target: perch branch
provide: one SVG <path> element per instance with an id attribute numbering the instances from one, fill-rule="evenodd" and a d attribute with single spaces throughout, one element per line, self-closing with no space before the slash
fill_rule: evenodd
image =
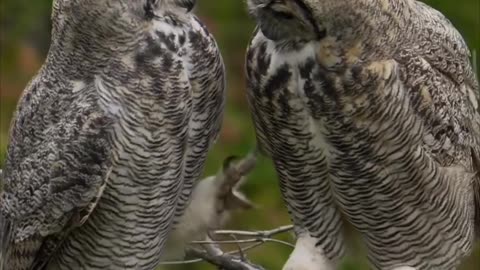
<path id="1" fill-rule="evenodd" d="M 187 255 L 194 257 L 201 258 L 205 261 L 210 263 L 222 269 L 229 270 L 264 270 L 264 268 L 260 266 L 253 264 L 245 259 L 231 255 L 227 253 L 224 253 L 216 255 L 212 254 L 209 252 L 193 248 L 189 248 L 191 249 L 187 249 Z"/>
<path id="2" fill-rule="evenodd" d="M 213 234 L 218 235 L 234 235 L 241 236 L 260 237 L 265 238 L 274 236 L 283 233 L 288 232 L 293 230 L 293 225 L 286 225 L 271 230 L 257 231 L 252 231 L 230 230 L 218 230 L 213 232 Z"/>
<path id="3" fill-rule="evenodd" d="M 250 262 L 245 259 L 245 253 L 268 242 L 282 244 L 290 247 L 294 247 L 292 244 L 284 241 L 273 238 L 273 237 L 283 233 L 289 232 L 293 230 L 293 225 L 286 225 L 271 230 L 255 231 L 227 230 L 220 230 L 211 232 L 212 235 L 221 236 L 228 236 L 232 238 L 232 240 L 213 240 L 209 238 L 203 241 L 194 241 L 190 244 L 203 246 L 204 250 L 201 250 L 197 248 L 191 248 L 187 249 L 186 254 L 193 259 L 178 261 L 173 261 L 163 262 L 162 265 L 169 265 L 190 264 L 205 261 L 225 270 L 263 270 L 263 268 Z M 236 244 L 238 249 L 224 252 L 218 246 L 226 244 Z M 249 237 L 245 239 L 238 239 L 242 237 Z M 243 247 L 242 244 L 251 244 Z"/>
<path id="4" fill-rule="evenodd" d="M 273 238 L 280 234 L 288 232 L 293 230 L 293 226 L 287 225 L 270 230 L 254 231 L 228 230 L 223 230 L 211 231 L 205 240 L 191 242 L 191 247 L 186 249 L 186 254 L 189 259 L 176 261 L 166 261 L 161 263 L 161 265 L 173 265 L 197 263 L 203 261 L 207 262 L 223 270 L 263 270 L 264 268 L 258 265 L 251 263 L 246 257 L 246 252 L 269 242 L 285 245 L 292 248 L 293 244 Z M 224 163 L 223 172 L 225 179 L 224 189 L 220 194 L 228 194 L 233 185 L 237 185 L 241 180 L 253 170 L 257 161 L 257 157 L 259 152 L 257 147 L 245 157 L 234 164 L 232 162 L 236 157 L 228 157 Z M 236 250 L 224 251 L 219 247 L 223 245 L 236 245 Z M 220 236 L 223 239 L 212 239 Z"/>

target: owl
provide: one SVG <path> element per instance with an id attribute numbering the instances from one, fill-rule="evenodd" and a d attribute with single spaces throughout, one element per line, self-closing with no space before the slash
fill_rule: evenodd
<path id="1" fill-rule="evenodd" d="M 461 35 L 441 13 L 419 1 L 408 0 L 248 0 L 248 9 L 258 24 L 246 55 L 247 93 L 258 140 L 264 152 L 272 158 L 279 178 L 281 192 L 295 226 L 296 246 L 283 270 L 317 270 L 336 269 L 348 249 L 345 228 L 351 227 L 360 238 L 373 269 L 391 270 L 410 269 L 424 270 L 437 269 L 456 269 L 463 258 L 469 254 L 476 239 L 480 234 L 480 142 L 479 86 L 469 61 L 470 53 Z"/>
<path id="2" fill-rule="evenodd" d="M 174 228 L 189 202 L 192 187 L 202 172 L 207 152 L 219 134 L 225 100 L 225 75 L 223 62 L 215 41 L 206 28 L 191 12 L 195 0 L 54 0 L 52 16 L 52 43 L 45 63 L 26 88 L 19 102 L 11 127 L 6 164 L 3 171 L 3 190 L 0 203 L 0 268 L 8 270 L 49 269 L 156 269 L 169 232 Z"/>

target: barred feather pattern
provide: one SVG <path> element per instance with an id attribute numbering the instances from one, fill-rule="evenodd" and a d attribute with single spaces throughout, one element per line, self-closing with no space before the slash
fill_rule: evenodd
<path id="1" fill-rule="evenodd" d="M 250 11 L 259 24 L 247 52 L 247 74 L 248 98 L 259 142 L 263 150 L 273 159 L 280 181 L 280 187 L 299 236 L 306 234 L 316 239 L 318 252 L 337 264 L 345 253 L 346 246 L 343 228 L 350 223 L 362 236 L 372 267 L 377 270 L 408 266 L 418 269 L 455 269 L 464 257 L 470 253 L 475 239 L 475 224 L 478 220 L 479 177 L 476 159 L 480 150 L 480 118 L 478 102 L 478 84 L 469 62 L 469 52 L 461 36 L 443 15 L 422 3 L 409 0 L 361 0 L 357 1 L 299 0 L 273 2 L 258 0 L 250 0 Z M 302 28 L 296 29 L 294 20 L 303 20 Z"/>
<path id="2" fill-rule="evenodd" d="M 13 224 L 11 240 L 2 254 L 5 259 L 5 269 L 153 269 L 158 265 L 166 237 L 188 204 L 192 187 L 201 174 L 207 152 L 219 134 L 225 99 L 225 79 L 223 62 L 215 41 L 203 24 L 189 11 L 193 1 L 158 0 L 114 1 L 71 1 L 55 0 L 53 7 L 53 37 L 50 51 L 44 66 L 26 89 L 20 101 L 12 125 L 7 161 L 4 173 L 5 189 L 1 197 L 0 215 Z"/>

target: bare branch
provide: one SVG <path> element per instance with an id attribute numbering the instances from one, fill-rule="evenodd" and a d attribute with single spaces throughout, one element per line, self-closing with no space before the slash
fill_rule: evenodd
<path id="1" fill-rule="evenodd" d="M 241 245 L 239 245 L 241 244 L 237 242 L 236 244 L 238 249 L 239 254 L 243 262 L 244 261 L 246 260 L 246 257 Z M 238 239 L 234 236 L 236 235 L 231 235 L 232 239 L 233 237 L 235 241 L 236 240 Z"/>
<path id="2" fill-rule="evenodd" d="M 273 242 L 286 245 L 290 247 L 294 247 L 292 244 L 287 242 L 276 239 L 268 238 L 249 238 L 249 239 L 229 240 L 212 240 L 194 241 L 190 243 L 195 244 L 236 244 L 257 243 L 261 242 L 259 243 Z"/>
<path id="3" fill-rule="evenodd" d="M 205 261 L 201 258 L 198 258 L 194 259 L 187 260 L 169 261 L 164 261 L 159 264 L 159 265 L 163 266 L 170 265 L 185 265 L 190 264 L 199 263 L 203 261 Z"/>
<path id="4" fill-rule="evenodd" d="M 206 251 L 202 251 L 197 249 L 187 249 L 187 255 L 194 257 L 201 258 L 206 261 L 222 269 L 227 270 L 264 270 L 264 268 L 260 266 L 250 263 L 252 262 L 245 261 L 238 257 L 230 255 L 231 254 L 224 253 L 220 255 L 213 255 Z"/>
<path id="5" fill-rule="evenodd" d="M 242 236 L 261 237 L 265 238 L 274 236 L 283 233 L 288 232 L 293 230 L 293 225 L 286 225 L 271 230 L 257 231 L 252 231 L 230 230 L 218 230 L 213 232 L 213 234 L 218 235 L 233 235 Z"/>
<path id="6" fill-rule="evenodd" d="M 209 231 L 206 236 L 202 236 L 195 238 L 204 240 L 190 242 L 191 247 L 186 249 L 187 260 L 162 262 L 161 265 L 167 265 L 190 264 L 204 261 L 216 266 L 220 269 L 225 270 L 263 270 L 264 268 L 258 265 L 251 263 L 247 258 L 246 253 L 251 250 L 259 247 L 266 243 L 273 243 L 285 245 L 289 247 L 295 247 L 290 243 L 274 238 L 276 236 L 293 230 L 293 226 L 287 225 L 270 230 L 252 231 L 230 230 L 223 230 Z M 253 205 L 245 198 L 236 193 L 242 182 L 246 177 L 254 168 L 257 161 L 258 149 L 255 149 L 242 159 L 235 162 L 236 157 L 230 157 L 225 160 L 223 168 L 216 177 L 222 181 L 218 192 L 219 202 L 216 208 L 223 210 L 234 205 L 232 198 L 242 202 L 245 205 Z M 224 251 L 223 245 L 235 245 L 236 250 Z"/>
<path id="7" fill-rule="evenodd" d="M 273 237 L 283 233 L 289 232 L 293 230 L 293 226 L 287 225 L 270 230 L 256 231 L 226 230 L 211 231 L 210 235 L 233 237 L 233 240 L 213 240 L 210 236 L 202 241 L 194 241 L 190 244 L 203 246 L 204 250 L 193 248 L 187 249 L 186 254 L 190 257 L 196 258 L 191 260 L 162 262 L 161 265 L 167 265 L 190 264 L 205 261 L 210 263 L 224 270 L 261 270 L 263 268 L 250 262 L 246 259 L 246 252 L 259 247 L 268 242 L 282 244 L 293 248 L 294 246 L 290 243 L 274 238 Z M 233 245 L 237 245 L 237 249 L 225 252 L 218 245 Z M 245 239 L 238 239 L 238 237 L 249 237 Z M 249 244 L 251 245 L 241 246 L 245 244 Z"/>

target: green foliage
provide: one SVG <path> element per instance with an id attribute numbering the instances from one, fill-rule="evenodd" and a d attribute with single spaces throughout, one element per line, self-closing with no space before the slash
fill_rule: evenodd
<path id="1" fill-rule="evenodd" d="M 228 107 L 221 138 L 210 154 L 206 169 L 206 174 L 213 174 L 218 170 L 224 158 L 230 155 L 245 155 L 254 145 L 255 139 L 252 125 L 245 101 L 245 88 L 243 66 L 245 49 L 254 26 L 253 22 L 247 17 L 244 0 L 198 0 L 198 13 L 214 34 L 222 51 L 228 70 Z M 21 57 L 20 45 L 26 43 L 37 50 L 43 58 L 47 50 L 49 39 L 50 0 L 2 0 L 0 12 L 1 31 L 0 46 L 1 105 L 0 110 L 0 165 L 5 155 L 9 123 L 16 101 L 17 96 L 34 71 L 23 71 L 18 61 Z M 261 209 L 240 214 L 232 221 L 230 226 L 240 229 L 268 229 L 290 223 L 283 203 L 281 199 L 275 173 L 269 160 L 261 159 L 245 188 L 246 192 Z M 480 62 L 480 5 L 478 0 L 459 0 L 455 1 L 437 0 L 428 0 L 427 3 L 435 7 L 447 16 L 463 35 L 471 48 L 477 50 L 477 62 Z M 268 269 L 280 269 L 291 250 L 279 245 L 267 244 L 261 248 L 248 254 L 251 260 L 264 266 Z M 364 258 L 349 257 L 345 262 L 342 269 L 347 270 L 368 269 Z M 175 270 L 214 269 L 206 264 L 195 264 L 182 267 L 168 267 Z M 476 256 L 465 269 L 475 269 L 474 260 L 480 259 L 480 251 Z M 285 240 L 292 240 L 290 236 L 285 236 Z"/>

